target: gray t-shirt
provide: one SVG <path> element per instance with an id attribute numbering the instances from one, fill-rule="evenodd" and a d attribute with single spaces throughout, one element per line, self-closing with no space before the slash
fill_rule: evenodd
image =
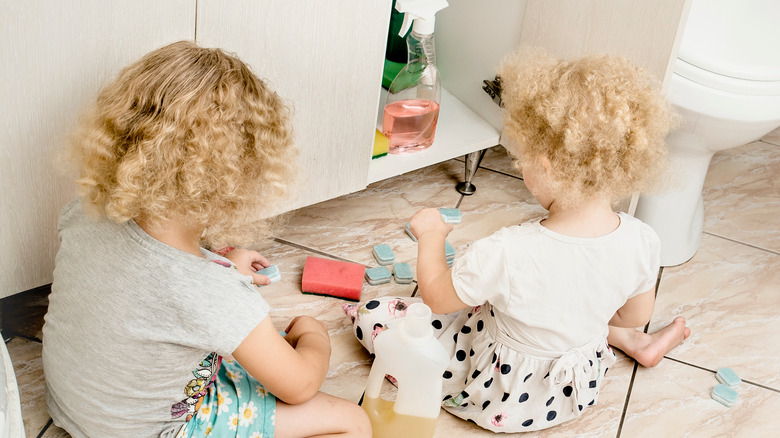
<path id="1" fill-rule="evenodd" d="M 48 409 L 55 423 L 75 437 L 173 437 L 194 410 L 199 394 L 215 373 L 219 355 L 229 355 L 268 314 L 269 306 L 247 276 L 242 275 L 221 256 L 202 249 L 205 259 L 176 249 L 149 236 L 132 220 L 122 224 L 89 218 L 78 200 L 62 209 L 58 230 L 61 244 L 57 255 L 49 306 L 43 330 L 43 363 L 46 381 Z"/>

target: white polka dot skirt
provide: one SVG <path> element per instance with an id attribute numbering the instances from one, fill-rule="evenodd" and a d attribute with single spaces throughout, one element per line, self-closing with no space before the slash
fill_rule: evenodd
<path id="1" fill-rule="evenodd" d="M 433 315 L 432 325 L 438 338 L 450 354 L 451 361 L 444 375 L 443 407 L 452 414 L 492 431 L 511 433 L 544 429 L 579 417 L 584 410 L 596 403 L 601 383 L 607 370 L 617 360 L 604 337 L 595 339 L 587 345 L 559 355 L 551 355 L 520 344 L 498 329 L 491 306 L 485 305 L 450 315 Z M 406 308 L 420 298 L 385 297 L 358 304 L 344 304 L 344 310 L 353 322 L 353 333 L 368 351 L 373 353 L 373 340 L 378 333 L 394 325 L 396 319 L 405 315 Z"/>

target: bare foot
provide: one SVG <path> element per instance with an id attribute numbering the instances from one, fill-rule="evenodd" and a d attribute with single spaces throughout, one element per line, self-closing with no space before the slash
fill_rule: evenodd
<path id="1" fill-rule="evenodd" d="M 653 333 L 647 334 L 638 330 L 610 327 L 609 343 L 634 358 L 640 364 L 646 367 L 652 367 L 658 364 L 664 356 L 667 353 L 680 344 L 685 339 L 690 336 L 690 329 L 685 327 L 685 317 L 677 317 L 674 321 L 665 327 Z"/>

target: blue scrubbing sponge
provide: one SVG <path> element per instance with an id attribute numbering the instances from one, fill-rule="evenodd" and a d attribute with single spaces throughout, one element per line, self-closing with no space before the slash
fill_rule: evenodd
<path id="1" fill-rule="evenodd" d="M 462 214 L 459 209 L 455 208 L 440 208 L 438 209 L 442 216 L 445 222 L 453 224 L 457 224 L 461 223 L 462 219 Z"/>
<path id="2" fill-rule="evenodd" d="M 408 236 L 415 242 L 417 242 L 417 239 L 413 234 L 410 229 L 410 224 L 408 221 L 405 225 L 405 231 Z"/>
<path id="3" fill-rule="evenodd" d="M 383 266 L 377 267 L 369 268 L 365 270 L 365 278 L 367 282 L 371 285 L 377 285 L 382 284 L 389 283 L 392 277 L 392 274 L 389 269 Z"/>
<path id="4" fill-rule="evenodd" d="M 256 271 L 257 274 L 263 275 L 268 277 L 272 283 L 279 281 L 281 277 L 280 271 L 277 265 L 270 265 L 269 267 Z"/>
<path id="5" fill-rule="evenodd" d="M 717 384 L 713 389 L 711 396 L 713 399 L 728 407 L 733 406 L 737 399 L 738 395 L 736 391 L 727 386 L 723 384 Z"/>
<path id="6" fill-rule="evenodd" d="M 413 276 L 411 268 L 409 263 L 395 263 L 393 266 L 393 270 L 396 283 L 403 284 L 408 284 L 412 282 Z"/>
<path id="7" fill-rule="evenodd" d="M 381 244 L 373 246 L 373 254 L 375 258 L 380 265 L 387 265 L 392 264 L 395 259 L 395 255 L 389 245 L 385 244 Z"/>
<path id="8" fill-rule="evenodd" d="M 720 383 L 725 385 L 735 390 L 742 382 L 738 375 L 731 369 L 727 367 L 717 369 L 716 378 Z"/>

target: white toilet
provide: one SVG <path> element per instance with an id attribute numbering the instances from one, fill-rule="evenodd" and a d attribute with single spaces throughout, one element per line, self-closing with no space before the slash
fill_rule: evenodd
<path id="1" fill-rule="evenodd" d="M 698 249 L 703 229 L 703 209 L 702 194 L 703 184 L 710 161 L 715 152 L 743 145 L 759 139 L 780 126 L 780 0 L 693 0 L 668 90 L 668 98 L 683 117 L 682 125 L 667 137 L 671 163 L 671 176 L 667 186 L 657 193 L 640 196 L 635 215 L 658 232 L 662 242 L 661 266 L 674 266 L 688 261 Z"/>

